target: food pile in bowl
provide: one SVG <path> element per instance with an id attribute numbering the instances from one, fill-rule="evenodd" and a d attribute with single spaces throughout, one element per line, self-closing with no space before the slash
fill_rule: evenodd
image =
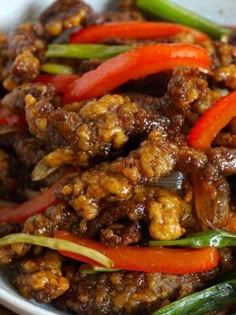
<path id="1" fill-rule="evenodd" d="M 0 265 L 9 270 L 9 281 L 24 298 L 51 304 L 59 310 L 82 315 L 101 314 L 124 315 L 129 314 L 168 315 L 232 314 L 236 296 L 235 254 L 236 238 L 236 181 L 236 51 L 234 31 L 210 22 L 166 0 L 121 0 L 117 11 L 97 15 L 89 5 L 79 0 L 57 0 L 40 15 L 37 21 L 23 24 L 7 35 L 0 34 L 1 99 L 0 105 L 0 196 L 2 200 L 0 210 Z"/>

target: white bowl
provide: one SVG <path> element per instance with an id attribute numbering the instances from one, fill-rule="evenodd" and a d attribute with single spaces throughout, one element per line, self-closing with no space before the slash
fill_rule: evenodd
<path id="1" fill-rule="evenodd" d="M 26 20 L 30 17 L 31 19 L 37 16 L 38 13 L 49 4 L 53 2 L 52 0 L 8 0 L 6 1 L 0 0 L 1 4 L 2 4 L 0 12 L 0 31 L 8 31 L 12 29 L 22 21 Z M 49 305 L 38 304 L 33 301 L 27 301 L 20 296 L 17 292 L 10 284 L 4 271 L 5 270 L 0 270 L 0 304 L 2 304 L 18 314 L 23 315 L 53 315 L 66 314 L 56 310 Z M 221 24 L 231 25 L 235 25 L 236 0 L 210 0 L 206 1 L 192 0 L 173 0 L 173 1 L 206 17 Z M 96 10 L 98 12 L 102 12 L 109 4 L 109 7 L 113 6 L 116 2 L 116 0 L 87 0 Z"/>

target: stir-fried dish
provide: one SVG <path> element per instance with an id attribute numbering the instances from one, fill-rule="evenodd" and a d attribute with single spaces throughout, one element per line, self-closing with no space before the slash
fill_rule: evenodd
<path id="1" fill-rule="evenodd" d="M 236 51 L 234 31 L 210 22 L 167 1 L 159 0 L 121 0 L 116 11 L 97 15 L 89 5 L 79 0 L 57 0 L 39 16 L 37 21 L 23 24 L 8 34 L 0 34 L 0 77 L 1 83 L 0 124 L 0 264 L 8 273 L 10 281 L 22 297 L 42 303 L 50 303 L 56 308 L 72 314 L 86 315 L 99 314 L 123 315 L 134 314 L 150 315 L 232 314 L 236 296 L 235 252 L 236 238 Z"/>

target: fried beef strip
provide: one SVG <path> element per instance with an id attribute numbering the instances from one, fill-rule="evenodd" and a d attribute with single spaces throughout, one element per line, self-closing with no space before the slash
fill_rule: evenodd
<path id="1" fill-rule="evenodd" d="M 71 150 L 71 163 L 87 166 L 90 159 L 97 156 L 109 157 L 112 152 L 119 152 L 130 139 L 147 134 L 151 129 L 163 129 L 163 119 L 156 115 L 153 115 L 134 102 L 131 102 L 129 98 L 118 95 L 108 95 L 104 96 L 98 100 L 93 100 L 76 104 L 77 111 L 71 111 L 69 103 L 65 109 L 61 108 L 54 109 L 49 103 L 39 102 L 29 95 L 26 99 L 26 117 L 31 133 L 41 140 L 48 141 L 49 139 L 51 145 L 54 149 L 63 148 Z M 53 166 L 53 159 L 47 159 L 47 163 Z M 66 157 L 68 164 L 68 154 Z M 64 161 L 62 156 L 61 161 Z"/>
<path id="2" fill-rule="evenodd" d="M 41 15 L 39 19 L 43 26 L 46 32 L 47 36 L 52 37 L 57 37 L 66 30 L 69 29 L 75 28 L 81 25 L 87 25 L 93 23 L 97 17 L 91 7 L 80 0 L 57 0 L 50 5 Z"/>
<path id="3" fill-rule="evenodd" d="M 105 163 L 100 166 L 96 167 L 85 172 L 68 180 L 66 184 L 61 188 L 57 195 L 58 198 L 72 205 L 76 210 L 79 215 L 88 220 L 95 218 L 99 214 L 99 209 L 98 205 L 99 201 L 105 198 L 117 200 L 127 200 L 132 197 L 135 185 L 147 183 L 158 182 L 163 177 L 171 173 L 175 166 L 178 154 L 178 150 L 177 146 L 169 141 L 167 136 L 162 134 L 158 131 L 151 131 L 148 136 L 147 140 L 143 142 L 139 148 L 133 151 L 126 157 L 118 159 L 111 163 Z"/>
<path id="4" fill-rule="evenodd" d="M 44 102 L 51 101 L 55 95 L 55 91 L 53 86 L 51 85 L 47 85 L 40 83 L 28 83 L 19 86 L 12 91 L 5 95 L 3 99 L 1 101 L 1 105 L 6 108 L 10 110 L 10 112 L 17 114 L 24 114 L 25 112 L 25 99 L 28 94 L 32 95 L 35 98 L 39 101 L 43 100 Z"/>
<path id="5" fill-rule="evenodd" d="M 63 294 L 67 291 L 69 287 L 69 283 L 67 279 L 63 276 L 62 271 L 62 266 L 63 260 L 61 256 L 56 252 L 50 251 L 46 251 L 46 252 L 37 257 L 23 259 L 17 267 L 13 269 L 13 275 L 12 280 L 13 284 L 19 291 L 22 296 L 27 299 L 32 299 L 32 298 L 41 303 L 50 303 L 54 299 Z"/>
<path id="6" fill-rule="evenodd" d="M 101 315 L 106 314 L 122 315 L 129 314 L 135 315 L 142 314 L 150 314 L 159 308 L 177 299 L 185 296 L 203 288 L 216 276 L 217 272 L 215 269 L 208 272 L 182 275 L 172 275 L 156 273 L 129 272 L 123 271 L 112 273 L 104 273 L 96 275 L 82 275 L 78 272 L 73 273 L 68 269 L 68 277 L 71 283 L 70 289 L 62 296 L 56 300 L 56 307 L 63 310 L 75 312 L 77 314 L 82 314 L 91 315 L 96 313 Z"/>
<path id="7" fill-rule="evenodd" d="M 37 22 L 32 24 L 28 23 L 24 24 L 8 35 L 8 43 L 7 47 L 6 54 L 8 61 L 4 64 L 6 65 L 3 70 L 3 75 L 4 79 L 3 86 L 8 90 L 12 90 L 18 85 L 23 83 L 28 82 L 35 78 L 40 72 L 40 64 L 43 59 L 46 47 L 45 41 L 42 39 L 44 30 L 40 23 Z"/>

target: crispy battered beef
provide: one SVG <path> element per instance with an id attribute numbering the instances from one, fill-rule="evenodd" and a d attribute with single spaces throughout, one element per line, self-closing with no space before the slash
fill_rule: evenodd
<path id="1" fill-rule="evenodd" d="M 84 166 L 88 164 L 90 159 L 97 156 L 108 157 L 116 152 L 120 152 L 125 144 L 131 139 L 137 136 L 142 136 L 146 134 L 151 130 L 161 128 L 162 120 L 158 115 L 153 115 L 134 102 L 130 101 L 129 97 L 125 97 L 118 95 L 107 95 L 97 100 L 93 100 L 85 103 L 77 104 L 77 112 L 65 110 L 61 108 L 55 109 L 49 103 L 42 101 L 36 102 L 29 95 L 26 99 L 26 117 L 31 133 L 41 140 L 49 141 L 54 149 L 63 148 L 72 150 L 72 162 Z M 54 161 L 48 162 L 51 165 Z M 68 157 L 66 157 L 68 163 Z"/>
<path id="2" fill-rule="evenodd" d="M 28 24 L 23 24 L 16 30 L 9 34 L 8 39 L 8 46 L 6 51 L 6 55 L 8 59 L 8 61 L 3 71 L 4 83 L 3 82 L 4 87 L 8 90 L 12 90 L 18 85 L 23 83 L 28 82 L 35 78 L 40 72 L 40 63 L 43 58 L 44 54 L 46 48 L 44 40 L 42 39 L 43 33 L 43 26 L 39 23 L 32 23 L 34 24 L 26 23 Z"/>
<path id="3" fill-rule="evenodd" d="M 51 251 L 47 251 L 46 253 L 34 258 L 26 258 L 22 260 L 17 268 L 13 270 L 14 275 L 12 279 L 14 285 L 19 291 L 21 295 L 27 299 L 34 299 L 39 302 L 44 303 L 48 303 L 62 294 L 69 289 L 69 283 L 67 279 L 63 276 L 62 271 L 62 257 L 56 252 Z"/>
<path id="4" fill-rule="evenodd" d="M 226 176 L 235 175 L 236 173 L 236 149 L 234 148 L 220 147 L 216 147 L 218 148 L 211 148 L 208 152 L 208 157 L 210 162 L 217 166 L 217 167 L 220 171 L 220 172 Z"/>
<path id="5" fill-rule="evenodd" d="M 56 37 L 68 29 L 75 28 L 81 25 L 85 25 L 90 24 L 94 22 L 96 18 L 96 16 L 91 7 L 80 0 L 57 0 L 42 13 L 40 17 L 40 21 L 44 27 L 44 29 L 49 37 Z"/>
<path id="6" fill-rule="evenodd" d="M 95 218 L 99 212 L 98 202 L 105 198 L 109 198 L 117 200 L 127 200 L 131 198 L 133 194 L 133 189 L 136 184 L 158 182 L 163 177 L 169 174 L 175 168 L 177 157 L 177 146 L 170 142 L 166 136 L 157 131 L 151 131 L 146 141 L 141 144 L 140 148 L 131 152 L 127 157 L 118 159 L 111 163 L 105 163 L 95 168 L 81 174 L 81 176 L 76 176 L 68 180 L 66 184 L 61 188 L 57 195 L 59 199 L 69 202 L 81 216 L 88 220 Z"/>
<path id="7" fill-rule="evenodd" d="M 148 315 L 161 307 L 177 299 L 185 296 L 199 290 L 209 283 L 216 275 L 217 270 L 213 270 L 199 274 L 173 275 L 168 275 L 157 273 L 128 272 L 124 271 L 113 273 L 104 273 L 96 275 L 82 275 L 78 272 L 72 275 L 68 270 L 68 276 L 71 282 L 70 288 L 63 296 L 58 298 L 55 305 L 62 310 L 73 311 L 77 314 L 82 314 L 91 315 L 96 314 L 103 315 L 107 314 L 122 315 L 126 314 L 139 315 L 143 314 Z"/>
<path id="8" fill-rule="evenodd" d="M 62 105 L 61 96 L 57 96 L 53 86 L 31 82 L 40 72 L 40 65 L 46 61 L 45 54 L 48 44 L 70 29 L 93 24 L 114 21 L 144 20 L 144 15 L 135 6 L 135 0 L 120 0 L 120 12 L 110 12 L 97 16 L 90 7 L 80 0 L 57 0 L 41 15 L 38 22 L 21 25 L 7 37 L 0 33 L 0 79 L 8 92 L 1 101 L 1 110 L 18 115 L 26 114 L 27 129 L 0 136 L 0 197 L 6 199 L 25 198 L 27 188 L 31 194 L 53 183 L 71 167 L 81 169 L 66 179 L 54 194 L 59 203 L 29 218 L 22 224 L 0 224 L 0 236 L 21 232 L 33 235 L 53 237 L 55 230 L 66 230 L 78 236 L 92 239 L 110 247 L 125 246 L 144 246 L 150 238 L 158 240 L 173 240 L 209 228 L 219 228 L 230 231 L 235 217 L 234 178 L 236 174 L 236 118 L 232 120 L 216 137 L 211 148 L 204 151 L 187 146 L 186 136 L 199 117 L 221 97 L 221 88 L 236 89 L 236 48 L 229 43 L 207 41 L 200 43 L 209 53 L 212 63 L 210 72 L 206 74 L 195 68 L 181 67 L 137 80 L 132 80 L 117 89 L 119 94 L 104 95 L 100 98 Z M 235 260 L 229 247 L 220 251 L 221 259 L 218 267 L 207 272 L 181 275 L 124 271 L 87 275 L 80 272 L 80 263 L 64 258 L 56 252 L 27 244 L 13 244 L 0 248 L 0 265 L 10 265 L 12 283 L 25 298 L 44 303 L 53 302 L 59 309 L 85 315 L 102 315 L 149 314 L 167 304 L 208 286 L 213 283 L 217 275 L 234 268 Z M 106 44 L 136 44 L 140 45 L 156 42 L 194 42 L 192 35 L 183 33 L 160 41 L 141 41 L 112 38 L 105 40 Z M 37 183 L 32 183 L 30 176 L 32 170 L 42 158 L 47 167 L 59 167 L 56 173 Z M 72 65 L 81 74 L 96 68 L 103 61 L 99 60 L 70 61 L 65 58 L 59 62 Z M 179 190 L 164 189 L 160 181 L 177 171 L 182 173 L 184 183 Z M 59 59 L 51 59 L 52 63 Z"/>
<path id="9" fill-rule="evenodd" d="M 12 112 L 18 114 L 24 114 L 25 112 L 25 103 L 26 103 L 25 99 L 27 95 L 30 95 L 37 99 L 37 101 L 38 101 L 42 100 L 46 102 L 52 100 L 53 96 L 54 98 L 55 92 L 54 87 L 51 85 L 46 85 L 42 83 L 30 83 L 22 85 L 21 85 L 10 92 L 1 100 L 1 104 L 2 106 L 7 108 L 8 109 Z"/>

